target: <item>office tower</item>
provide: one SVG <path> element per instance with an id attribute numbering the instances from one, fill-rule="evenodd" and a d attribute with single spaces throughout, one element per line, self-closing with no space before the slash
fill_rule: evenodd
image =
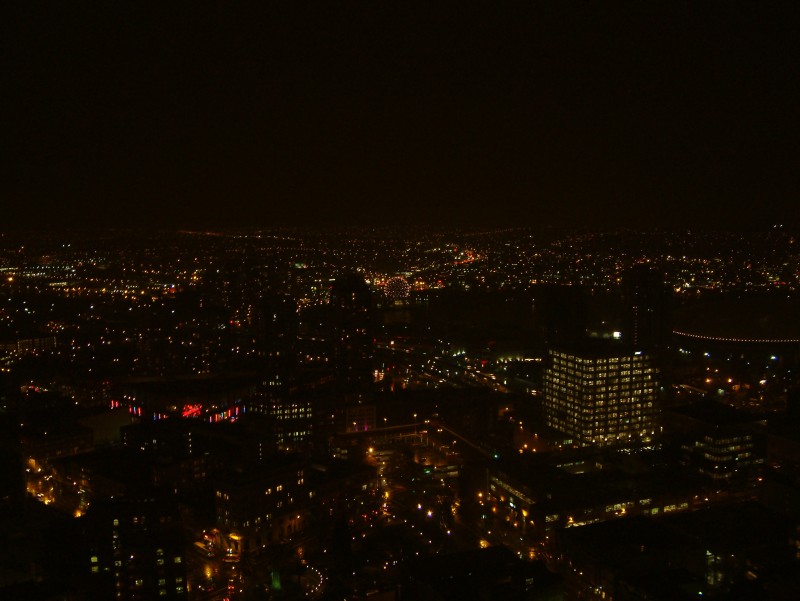
<path id="1" fill-rule="evenodd" d="M 650 355 L 641 351 L 625 351 L 612 345 L 584 346 L 579 347 L 550 349 L 548 355 L 549 364 L 545 372 L 545 394 L 543 405 L 547 425 L 572 437 L 573 443 L 580 446 L 634 446 L 650 443 L 654 438 L 657 407 L 657 371 Z"/>
<path id="2" fill-rule="evenodd" d="M 290 384 L 295 375 L 297 367 L 297 341 L 298 319 L 296 302 L 292 298 L 281 296 L 269 296 L 261 300 L 258 325 L 258 351 L 259 356 L 258 367 L 260 387 L 269 398 L 284 398 L 288 393 Z"/>
<path id="3" fill-rule="evenodd" d="M 621 290 L 623 311 L 622 320 L 622 340 L 629 346 L 637 349 L 656 350 L 664 349 L 668 344 L 671 333 L 670 314 L 671 296 L 669 288 L 665 285 L 663 274 L 647 265 L 639 264 L 622 274 Z"/>
<path id="4" fill-rule="evenodd" d="M 373 334 L 371 320 L 371 293 L 369 287 L 361 276 L 354 274 L 341 276 L 334 281 L 330 295 L 330 308 L 332 355 L 335 383 L 338 392 L 348 395 L 369 392 L 372 381 Z"/>
<path id="5" fill-rule="evenodd" d="M 289 447 L 310 438 L 312 423 L 312 406 L 310 401 L 292 393 L 292 387 L 297 375 L 298 364 L 297 349 L 298 319 L 296 302 L 293 298 L 273 295 L 262 299 L 258 326 L 259 334 L 258 350 L 259 354 L 258 365 L 259 379 L 256 394 L 249 408 L 254 412 L 270 416 L 274 421 L 274 430 L 278 447 Z"/>

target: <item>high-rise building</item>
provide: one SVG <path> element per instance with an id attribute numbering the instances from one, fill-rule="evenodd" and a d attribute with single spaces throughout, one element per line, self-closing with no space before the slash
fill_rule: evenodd
<path id="1" fill-rule="evenodd" d="M 373 378 L 373 336 L 371 318 L 371 291 L 363 278 L 355 273 L 338 277 L 332 285 L 330 296 L 332 352 L 334 373 L 337 391 L 346 395 L 369 392 Z"/>
<path id="2" fill-rule="evenodd" d="M 258 338 L 260 387 L 266 395 L 272 398 L 286 397 L 291 380 L 297 368 L 296 346 L 298 329 L 297 305 L 294 299 L 288 297 L 270 296 L 261 301 L 260 314 L 258 324 Z"/>
<path id="3" fill-rule="evenodd" d="M 545 393 L 543 405 L 547 425 L 572 437 L 573 443 L 580 446 L 634 446 L 651 443 L 655 434 L 655 419 L 657 412 L 657 370 L 650 355 L 641 351 L 627 351 L 615 345 L 584 346 L 573 349 L 549 349 L 549 366 L 545 370 Z"/>
<path id="4" fill-rule="evenodd" d="M 298 320 L 296 303 L 293 298 L 280 296 L 270 296 L 262 300 L 259 321 L 258 366 L 259 380 L 256 392 L 249 408 L 256 413 L 267 415 L 273 419 L 276 442 L 280 447 L 289 447 L 306 440 L 310 437 L 312 424 L 312 404 L 308 398 L 302 398 L 292 392 L 291 388 L 295 379 L 298 367 L 297 346 Z"/>
<path id="5" fill-rule="evenodd" d="M 546 344 L 551 345 L 574 344 L 587 338 L 587 295 L 586 290 L 579 286 L 540 286 L 535 289 L 532 309 L 534 322 L 541 333 Z"/>
<path id="6" fill-rule="evenodd" d="M 622 338 L 625 343 L 633 347 L 652 351 L 662 349 L 667 345 L 671 334 L 670 319 L 670 306 L 671 296 L 669 288 L 665 284 L 663 274 L 644 264 L 639 264 L 622 274 Z"/>

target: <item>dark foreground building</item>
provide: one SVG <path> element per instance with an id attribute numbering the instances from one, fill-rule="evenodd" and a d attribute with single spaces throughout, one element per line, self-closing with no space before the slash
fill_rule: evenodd
<path id="1" fill-rule="evenodd" d="M 796 532 L 791 522 L 755 503 L 741 503 L 650 519 L 641 516 L 561 531 L 559 542 L 566 587 L 565 599 L 569 601 L 607 600 L 622 601 L 687 601 L 691 599 L 744 600 L 792 600 L 800 598 L 800 581 L 797 577 Z"/>
<path id="2" fill-rule="evenodd" d="M 187 589 L 183 531 L 175 503 L 153 497 L 110 499 L 93 505 L 84 520 L 85 556 L 81 558 L 81 567 L 87 575 L 90 584 L 88 600 L 153 600 L 157 599 L 178 600 L 187 599 Z"/>
<path id="3" fill-rule="evenodd" d="M 402 590 L 401 598 L 405 600 L 432 601 L 554 601 L 562 599 L 561 578 L 548 571 L 542 563 L 531 563 L 520 560 L 505 546 L 497 546 L 483 549 L 425 558 L 412 562 L 408 568 L 408 583 Z"/>

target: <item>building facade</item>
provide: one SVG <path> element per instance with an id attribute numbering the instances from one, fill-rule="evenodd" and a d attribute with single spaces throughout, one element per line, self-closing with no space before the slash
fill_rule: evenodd
<path id="1" fill-rule="evenodd" d="M 544 412 L 547 425 L 572 437 L 573 444 L 580 446 L 636 446 L 653 442 L 656 426 L 658 373 L 651 356 L 641 351 L 626 351 L 621 348 L 605 347 L 577 349 L 550 349 L 549 364 L 545 372 Z"/>
<path id="2" fill-rule="evenodd" d="M 86 516 L 85 535 L 86 548 L 83 566 L 88 572 L 91 593 L 87 599 L 149 600 L 154 599 L 188 599 L 183 532 L 177 505 L 167 500 L 144 496 L 110 499 L 94 505 Z"/>

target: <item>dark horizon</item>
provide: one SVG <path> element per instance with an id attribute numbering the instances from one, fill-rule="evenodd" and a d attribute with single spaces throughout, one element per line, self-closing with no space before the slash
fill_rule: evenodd
<path id="1" fill-rule="evenodd" d="M 749 228 L 799 223 L 796 202 L 799 133 L 795 115 L 800 95 L 792 67 L 800 56 L 797 6 L 739 2 L 716 7 L 678 4 L 620 9 L 582 5 L 502 9 L 446 3 L 407 6 L 313 7 L 195 10 L 189 14 L 172 7 L 21 7 L 5 20 L 9 97 L 3 229 L 134 226 L 159 228 L 383 225 L 502 226 Z"/>
<path id="2" fill-rule="evenodd" d="M 800 232 L 800 224 L 782 219 L 782 223 L 751 223 L 732 225 L 697 226 L 683 225 L 669 227 L 663 224 L 650 227 L 622 226 L 606 227 L 572 224 L 521 225 L 507 224 L 410 224 L 344 223 L 340 222 L 262 225 L 258 224 L 202 223 L 184 225 L 164 223 L 113 225 L 107 223 L 79 224 L 47 224 L 35 226 L 30 224 L 0 225 L 0 239 L 25 241 L 30 246 L 38 235 L 58 240 L 82 240 L 87 241 L 115 236 L 122 237 L 190 235 L 214 237 L 242 237 L 254 239 L 276 237 L 330 237 L 353 236 L 361 238 L 408 236 L 415 238 L 425 236 L 463 236 L 468 237 L 527 233 L 534 237 L 549 240 L 585 235 L 638 236 L 653 235 L 667 239 L 671 236 L 686 235 L 712 239 L 719 236 L 748 237 L 779 233 L 791 238 Z"/>

